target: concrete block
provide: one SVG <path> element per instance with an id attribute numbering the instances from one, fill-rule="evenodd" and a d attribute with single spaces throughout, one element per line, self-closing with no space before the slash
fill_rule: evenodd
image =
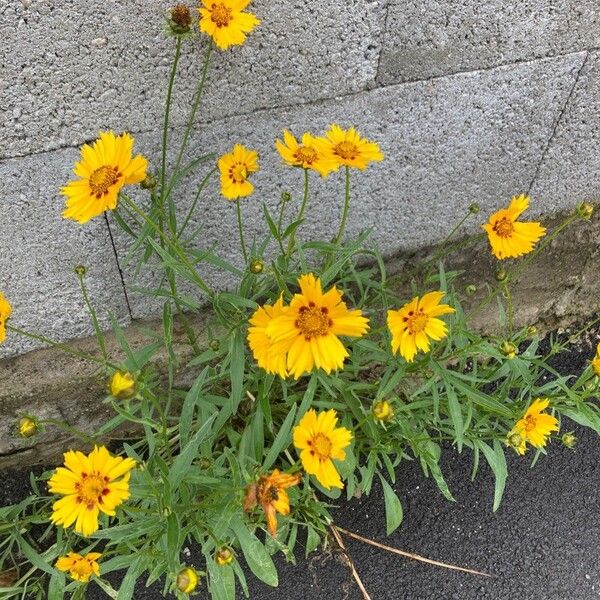
<path id="1" fill-rule="evenodd" d="M 357 126 L 364 136 L 378 141 L 387 158 L 382 162 L 373 164 L 364 172 L 352 172 L 352 215 L 347 235 L 354 236 L 366 228 L 372 228 L 374 241 L 388 255 L 434 243 L 445 236 L 464 215 L 470 202 L 480 202 L 482 211 L 467 231 L 477 231 L 490 213 L 514 195 L 528 190 L 555 124 L 585 57 L 583 52 L 572 55 L 506 67 L 371 90 L 337 100 L 329 100 L 299 107 L 257 112 L 245 117 L 233 117 L 200 129 L 194 136 L 190 158 L 211 149 L 220 155 L 238 141 L 260 152 L 261 171 L 255 175 L 256 194 L 241 201 L 249 240 L 263 236 L 266 230 L 260 205 L 265 202 L 274 212 L 282 190 L 292 190 L 295 196 L 290 210 L 297 211 L 302 193 L 302 172 L 284 167 L 272 143 L 287 126 L 297 135 L 308 129 L 320 135 L 332 122 Z M 201 247 L 215 247 L 215 252 L 241 267 L 234 205 L 219 196 L 217 177 L 201 198 L 192 226 L 204 225 L 198 241 Z M 312 175 L 307 223 L 298 235 L 313 239 L 328 239 L 336 232 L 342 208 L 344 191 L 343 172 L 339 172 L 324 180 Z M 176 200 L 184 215 L 198 182 L 212 165 L 205 165 L 198 174 L 177 190 Z M 135 318 L 156 313 L 157 307 L 145 297 L 131 292 L 129 298 Z M 131 269 L 126 269 L 127 284 L 156 287 L 157 280 L 143 274 L 136 280 Z M 211 269 L 204 272 L 216 288 L 227 287 L 233 279 Z M 566 207 L 568 202 L 547 205 L 542 195 L 530 214 Z M 139 145 L 149 153 L 155 138 L 140 136 Z M 117 246 L 123 254 L 129 243 L 117 234 Z"/>
<path id="2" fill-rule="evenodd" d="M 104 218 L 99 219 L 86 226 L 62 219 L 63 200 L 58 196 L 58 190 L 69 178 L 73 163 L 79 154 L 72 150 L 62 150 L 56 152 L 0 162 L 0 196 L 3 200 L 3 208 L 0 212 L 0 288 L 11 302 L 13 309 L 11 325 L 61 341 L 92 334 L 91 322 L 86 312 L 77 277 L 72 269 L 79 264 L 87 266 L 87 284 L 91 300 L 97 309 L 103 325 L 108 328 L 107 312 L 111 311 L 122 322 L 128 322 L 129 315 L 120 276 Z M 41 346 L 37 342 L 9 333 L 5 343 L 0 346 L 0 358 L 28 351 Z"/>
<path id="3" fill-rule="evenodd" d="M 574 205 L 584 200 L 595 202 L 600 201 L 600 157 L 597 146 L 598 132 L 600 125 L 600 51 L 590 52 L 581 71 L 576 85 L 549 145 L 547 153 L 532 186 L 532 195 L 544 199 L 544 209 L 552 210 L 556 206 Z"/>
<path id="4" fill-rule="evenodd" d="M 600 11 L 595 0 L 528 0 L 520 1 L 492 0 L 485 2 L 477 0 L 391 0 L 377 81 L 382 84 L 419 80 L 456 72 L 480 69 L 579 51 L 600 46 Z"/>
<path id="5" fill-rule="evenodd" d="M 0 50 L 0 107 L 4 116 L 0 125 L 0 159 L 69 146 L 97 137 L 98 129 L 156 131 L 162 121 L 164 99 L 174 46 L 173 38 L 165 38 L 163 14 L 172 3 L 161 0 L 128 0 L 124 2 L 97 2 L 93 0 L 35 0 L 6 3 L 0 10 L 0 33 L 4 41 Z M 213 68 L 200 118 L 206 121 L 269 107 L 300 103 L 362 90 L 375 80 L 384 14 L 383 2 L 351 0 L 341 3 L 289 2 L 282 0 L 257 0 L 250 6 L 263 22 L 242 46 L 214 53 Z M 208 38 L 201 36 L 186 43 L 180 65 L 182 77 L 175 90 L 174 125 L 183 124 L 195 88 Z"/>

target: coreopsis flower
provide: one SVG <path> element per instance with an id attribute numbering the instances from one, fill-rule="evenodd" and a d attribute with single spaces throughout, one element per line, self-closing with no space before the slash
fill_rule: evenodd
<path id="1" fill-rule="evenodd" d="M 189 8 L 185 4 L 179 3 L 170 9 L 168 22 L 169 28 L 172 35 L 184 35 L 190 32 L 192 25 L 192 16 Z"/>
<path id="2" fill-rule="evenodd" d="M 596 354 L 594 358 L 591 363 L 595 374 L 600 377 L 600 343 L 598 343 L 596 350 Z"/>
<path id="3" fill-rule="evenodd" d="M 177 574 L 176 581 L 176 585 L 178 590 L 184 593 L 189 594 L 193 592 L 196 588 L 199 581 L 199 577 L 197 572 L 194 568 L 190 567 L 185 567 Z"/>
<path id="4" fill-rule="evenodd" d="M 250 150 L 239 144 L 235 144 L 232 152 L 222 155 L 218 161 L 221 183 L 221 192 L 224 197 L 231 200 L 235 200 L 242 197 L 248 196 L 253 193 L 254 188 L 253 184 L 248 180 L 249 174 L 259 171 L 258 159 L 258 155 L 256 151 Z"/>
<path id="5" fill-rule="evenodd" d="M 128 372 L 121 372 L 117 371 L 112 376 L 109 382 L 109 390 L 112 396 L 119 399 L 125 399 L 130 398 L 135 394 L 136 382 L 134 376 Z"/>
<path id="6" fill-rule="evenodd" d="M 362 337 L 368 330 L 368 320 L 359 309 L 349 310 L 342 300 L 342 292 L 334 287 L 323 293 L 320 280 L 311 273 L 299 276 L 300 293 L 295 294 L 289 306 L 284 308 L 280 314 L 272 318 L 265 328 L 265 332 L 270 341 L 270 351 L 279 355 L 285 354 L 287 371 L 296 379 L 306 373 L 310 373 L 315 367 L 323 369 L 327 374 L 342 367 L 348 353 L 338 336 Z"/>
<path id="7" fill-rule="evenodd" d="M 70 576 L 75 580 L 81 582 L 88 582 L 92 575 L 99 577 L 100 573 L 100 569 L 97 561 L 102 555 L 96 552 L 89 553 L 84 556 L 74 552 L 69 552 L 66 556 L 62 556 L 57 559 L 55 566 L 58 570 L 65 572 L 69 572 Z"/>
<path id="8" fill-rule="evenodd" d="M 264 511 L 267 521 L 267 529 L 272 536 L 276 536 L 277 532 L 277 513 L 287 516 L 290 512 L 289 496 L 285 490 L 290 487 L 297 485 L 301 479 L 299 474 L 290 475 L 292 474 L 281 473 L 278 469 L 274 469 L 270 474 L 261 476 L 258 481 L 251 484 L 246 488 L 246 493 L 243 508 L 247 512 L 253 508 L 258 503 Z"/>
<path id="9" fill-rule="evenodd" d="M 546 229 L 537 222 L 517 222 L 518 217 L 528 208 L 530 199 L 523 194 L 512 198 L 508 208 L 502 209 L 491 215 L 489 222 L 482 226 L 487 233 L 492 252 L 497 259 L 504 259 L 522 256 L 532 251 L 535 243 L 546 234 Z"/>
<path id="10" fill-rule="evenodd" d="M 99 528 L 98 518 L 100 512 L 114 517 L 116 507 L 130 497 L 129 486 L 130 471 L 136 464 L 133 459 L 112 456 L 104 446 L 96 446 L 88 456 L 78 451 L 69 451 L 64 454 L 64 467 L 58 467 L 48 482 L 50 492 L 65 496 L 53 504 L 52 522 L 65 528 L 74 524 L 75 531 L 85 536 L 89 536 Z"/>
<path id="11" fill-rule="evenodd" d="M 225 566 L 229 564 L 233 561 L 234 556 L 232 551 L 229 548 L 225 547 L 219 549 L 215 554 L 215 560 L 219 566 Z"/>
<path id="12" fill-rule="evenodd" d="M 293 444 L 300 452 L 300 457 L 303 467 L 307 473 L 315 476 L 321 485 L 328 489 L 332 487 L 343 489 L 343 483 L 332 459 L 344 460 L 346 456 L 344 449 L 349 446 L 353 437 L 351 431 L 343 427 L 336 427 L 337 421 L 337 412 L 332 409 L 317 414 L 315 409 L 308 410 L 293 431 Z"/>
<path id="13" fill-rule="evenodd" d="M 8 319 L 12 313 L 12 308 L 10 304 L 3 294 L 4 293 L 0 292 L 0 343 L 4 342 L 6 337 L 6 323 Z"/>
<path id="14" fill-rule="evenodd" d="M 380 400 L 373 403 L 372 409 L 373 417 L 378 421 L 382 422 L 386 422 L 392 420 L 394 416 L 394 411 L 390 403 L 385 400 Z"/>
<path id="15" fill-rule="evenodd" d="M 249 5 L 251 0 L 202 0 L 202 4 L 199 10 L 200 14 L 200 31 L 209 35 L 220 49 L 226 49 L 233 45 L 241 45 L 245 42 L 246 34 L 250 33 L 256 26 L 260 24 L 260 20 L 252 13 L 242 12 Z"/>
<path id="16" fill-rule="evenodd" d="M 430 338 L 436 341 L 443 339 L 447 334 L 447 325 L 437 316 L 456 312 L 453 308 L 439 302 L 445 294 L 441 290 L 428 293 L 421 297 L 415 297 L 408 303 L 398 310 L 388 310 L 387 315 L 387 323 L 392 336 L 391 347 L 394 354 L 400 353 L 407 362 L 412 362 L 418 350 L 428 352 L 430 348 Z"/>
<path id="17" fill-rule="evenodd" d="M 309 133 L 303 133 L 300 144 L 288 129 L 283 131 L 283 141 L 278 139 L 275 143 L 276 148 L 286 165 L 294 167 L 300 167 L 306 169 L 312 169 L 322 176 L 326 176 L 332 171 L 337 169 L 338 165 L 331 155 L 327 150 L 327 144 L 324 139 L 315 137 Z"/>
<path id="18" fill-rule="evenodd" d="M 37 419 L 33 417 L 28 416 L 24 416 L 19 420 L 18 429 L 18 433 L 20 437 L 25 438 L 29 438 L 34 436 L 38 433 L 39 427 Z"/>
<path id="19" fill-rule="evenodd" d="M 74 173 L 79 179 L 73 180 L 61 188 L 60 193 L 67 198 L 63 217 L 74 220 L 82 224 L 106 211 L 115 209 L 118 201 L 118 194 L 125 185 L 139 183 L 146 177 L 147 159 L 140 155 L 132 156 L 133 138 L 127 133 L 117 136 L 112 132 L 100 132 L 100 137 L 91 145 L 85 144 L 81 149 L 81 160 L 75 165 Z"/>
<path id="20" fill-rule="evenodd" d="M 247 338 L 249 346 L 258 365 L 269 373 L 278 375 L 284 379 L 287 375 L 287 362 L 286 358 L 287 344 L 274 344 L 271 337 L 267 333 L 267 329 L 273 319 L 285 314 L 285 308 L 283 304 L 283 299 L 281 295 L 274 305 L 265 304 L 257 309 L 250 319 Z"/>
<path id="21" fill-rule="evenodd" d="M 381 161 L 384 157 L 377 143 L 368 140 L 361 137 L 358 131 L 352 127 L 347 130 L 343 129 L 334 123 L 325 134 L 326 147 L 328 156 L 334 163 L 337 168 L 345 166 L 364 170 L 371 161 Z"/>
<path id="22" fill-rule="evenodd" d="M 558 420 L 553 416 L 543 412 L 549 405 L 549 399 L 536 398 L 529 407 L 522 418 L 519 419 L 507 437 L 507 443 L 515 449 L 519 455 L 523 455 L 526 450 L 527 442 L 536 448 L 540 448 L 544 447 L 551 432 L 558 431 Z"/>

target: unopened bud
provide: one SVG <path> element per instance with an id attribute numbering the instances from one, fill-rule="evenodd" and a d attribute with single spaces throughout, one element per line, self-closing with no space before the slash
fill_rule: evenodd
<path id="1" fill-rule="evenodd" d="M 188 594 L 194 591 L 198 585 L 199 578 L 196 570 L 191 567 L 186 567 L 177 574 L 176 583 L 178 590 L 184 593 Z"/>
<path id="2" fill-rule="evenodd" d="M 536 326 L 532 325 L 527 328 L 527 335 L 530 336 L 535 336 L 538 332 L 538 330 Z"/>
<path id="3" fill-rule="evenodd" d="M 82 277 L 86 275 L 87 270 L 85 266 L 83 265 L 78 265 L 74 267 L 74 271 L 77 276 Z"/>
<path id="4" fill-rule="evenodd" d="M 147 174 L 143 180 L 139 184 L 142 189 L 144 189 L 151 190 L 155 188 L 157 184 L 157 178 L 150 174 Z"/>
<path id="5" fill-rule="evenodd" d="M 374 403 L 372 409 L 373 415 L 376 420 L 383 422 L 390 421 L 394 416 L 394 412 L 392 407 L 389 402 L 383 400 L 379 400 Z"/>
<path id="6" fill-rule="evenodd" d="M 23 438 L 29 438 L 35 436 L 38 432 L 39 429 L 37 421 L 35 418 L 26 416 L 21 418 L 19 422 L 18 431 L 19 436 Z"/>
<path id="7" fill-rule="evenodd" d="M 468 295 L 472 295 L 476 293 L 477 289 L 477 288 L 474 284 L 470 284 L 465 287 L 465 293 Z"/>
<path id="8" fill-rule="evenodd" d="M 258 259 L 255 259 L 250 262 L 249 269 L 251 273 L 256 274 L 261 274 L 264 269 L 264 262 Z"/>
<path id="9" fill-rule="evenodd" d="M 507 279 L 508 275 L 506 270 L 502 268 L 496 271 L 495 276 L 496 281 L 500 282 L 504 282 Z"/>
<path id="10" fill-rule="evenodd" d="M 506 444 L 522 455 L 526 452 L 526 438 L 522 434 L 517 431 L 512 431 L 514 432 L 509 433 L 506 440 Z"/>
<path id="11" fill-rule="evenodd" d="M 292 196 L 290 192 L 285 191 L 281 193 L 281 201 L 285 203 L 286 203 L 292 200 Z"/>
<path id="12" fill-rule="evenodd" d="M 217 352 L 218 351 L 220 347 L 220 343 L 218 339 L 214 338 L 209 341 L 209 348 L 215 352 Z"/>
<path id="13" fill-rule="evenodd" d="M 233 555 L 232 551 L 228 548 L 225 547 L 218 550 L 215 555 L 215 560 L 219 566 L 224 566 L 230 564 L 233 560 Z"/>
<path id="14" fill-rule="evenodd" d="M 572 449 L 575 447 L 577 439 L 573 432 L 567 432 L 562 435 L 561 440 L 564 446 L 570 449 Z"/>
<path id="15" fill-rule="evenodd" d="M 583 202 L 577 207 L 577 212 L 580 217 L 584 219 L 590 219 L 594 211 L 594 207 L 591 203 L 587 202 Z"/>
<path id="16" fill-rule="evenodd" d="M 516 345 L 508 341 L 504 341 L 500 346 L 500 350 L 507 358 L 512 359 L 518 354 L 518 349 Z"/>
<path id="17" fill-rule="evenodd" d="M 112 376 L 109 383 L 109 390 L 112 396 L 119 399 L 128 399 L 134 396 L 135 393 L 136 383 L 134 376 L 128 372 L 120 372 L 116 371 Z"/>
<path id="18" fill-rule="evenodd" d="M 480 205 L 477 203 L 471 203 L 469 207 L 469 212 L 472 214 L 478 214 L 480 211 Z"/>
<path id="19" fill-rule="evenodd" d="M 169 23 L 172 33 L 176 35 L 186 34 L 190 31 L 192 24 L 192 16 L 188 7 L 184 4 L 179 3 L 170 10 L 170 18 Z"/>

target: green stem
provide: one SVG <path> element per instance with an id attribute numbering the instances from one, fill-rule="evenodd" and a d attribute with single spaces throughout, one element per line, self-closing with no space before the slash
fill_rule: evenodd
<path id="1" fill-rule="evenodd" d="M 200 184 L 198 188 L 197 192 L 188 212 L 181 228 L 177 235 L 178 238 L 181 238 L 191 218 L 192 217 L 201 194 L 204 188 L 207 184 L 211 176 L 218 170 L 215 166 L 204 178 Z"/>
<path id="2" fill-rule="evenodd" d="M 68 424 L 68 423 L 53 419 L 43 419 L 45 420 L 40 420 L 40 424 L 47 424 L 55 426 L 62 430 L 75 436 L 90 444 L 98 444 L 99 440 L 91 436 Z"/>
<path id="3" fill-rule="evenodd" d="M 282 238 L 282 232 L 284 212 L 286 203 L 282 200 L 280 203 L 280 208 L 277 227 L 277 241 L 281 251 L 282 256 L 287 256 L 283 245 Z"/>
<path id="4" fill-rule="evenodd" d="M 308 169 L 304 168 L 304 191 L 303 198 L 299 212 L 296 218 L 296 221 L 299 221 L 303 219 L 307 204 L 308 199 L 309 185 L 309 178 Z M 296 230 L 291 233 L 288 245 L 287 254 L 290 255 L 292 251 L 295 244 Z"/>
<path id="5" fill-rule="evenodd" d="M 344 204 L 341 221 L 337 235 L 334 239 L 334 244 L 339 245 L 343 237 L 345 230 L 349 212 L 350 200 L 350 170 L 347 165 L 345 168 L 345 197 Z"/>
<path id="6" fill-rule="evenodd" d="M 107 361 L 108 357 L 106 349 L 104 335 L 98 321 L 96 312 L 89 299 L 84 279 L 84 274 L 77 272 L 81 290 L 87 309 L 91 317 L 96 337 L 104 360 Z"/>
<path id="7" fill-rule="evenodd" d="M 243 231 L 242 219 L 240 203 L 240 198 L 235 201 L 236 205 L 237 221 L 240 240 L 241 247 L 243 254 L 245 264 L 247 268 L 248 262 L 248 255 L 245 243 Z"/>
<path id="8" fill-rule="evenodd" d="M 503 282 L 502 288 L 507 302 L 507 306 L 508 330 L 510 336 L 512 337 L 513 333 L 514 309 L 512 296 L 508 279 Z"/>

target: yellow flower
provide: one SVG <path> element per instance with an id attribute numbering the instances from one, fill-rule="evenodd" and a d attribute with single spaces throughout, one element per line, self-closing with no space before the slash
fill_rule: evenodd
<path id="1" fill-rule="evenodd" d="M 439 304 L 445 292 L 436 291 L 427 293 L 421 298 L 415 297 L 408 303 L 398 310 L 388 310 L 387 315 L 387 323 L 392 335 L 391 347 L 394 354 L 400 353 L 407 362 L 412 362 L 418 350 L 428 352 L 430 348 L 429 338 L 439 341 L 447 335 L 447 326 L 442 320 L 434 317 L 455 312 L 449 305 Z"/>
<path id="2" fill-rule="evenodd" d="M 315 367 L 320 368 L 329 373 L 336 369 L 341 369 L 348 353 L 338 336 L 362 337 L 368 329 L 368 320 L 359 309 L 349 311 L 342 299 L 342 293 L 335 286 L 323 294 L 320 280 L 312 274 L 305 274 L 298 279 L 301 293 L 295 295 L 290 304 L 278 316 L 274 316 L 265 328 L 265 332 L 271 343 L 270 352 L 278 355 L 277 360 L 285 354 L 287 371 L 297 379 L 303 374 L 311 372 Z"/>
<path id="3" fill-rule="evenodd" d="M 1 291 L 0 294 L 0 343 L 4 342 L 6 335 L 6 322 L 12 313 L 12 308 L 10 304 Z"/>
<path id="4" fill-rule="evenodd" d="M 71 181 L 61 189 L 61 194 L 67 198 L 65 211 L 63 213 L 64 218 L 72 219 L 82 224 L 108 210 L 116 209 L 119 191 L 126 185 L 141 182 L 146 177 L 147 159 L 140 155 L 132 157 L 133 139 L 127 132 L 117 137 L 113 132 L 100 132 L 100 137 L 91 145 L 85 144 L 81 149 L 81 160 L 75 165 L 74 172 L 80 179 Z"/>
<path id="5" fill-rule="evenodd" d="M 546 229 L 537 222 L 517 222 L 518 217 L 528 208 L 530 199 L 525 195 L 513 197 L 508 208 L 502 209 L 491 215 L 489 222 L 482 226 L 487 233 L 494 256 L 499 259 L 503 259 L 522 256 L 532 251 L 535 243 L 546 234 Z"/>
<path id="6" fill-rule="evenodd" d="M 233 45 L 240 45 L 245 42 L 246 34 L 251 32 L 261 22 L 254 14 L 242 12 L 252 0 L 202 0 L 202 5 L 199 10 L 200 14 L 200 31 L 212 37 L 215 44 L 221 49 L 226 49 Z"/>
<path id="7" fill-rule="evenodd" d="M 135 392 L 136 381 L 132 374 L 128 372 L 120 372 L 116 371 L 112 376 L 109 383 L 109 390 L 112 396 L 116 398 L 123 399 L 131 398 Z"/>
<path id="8" fill-rule="evenodd" d="M 334 123 L 326 133 L 327 152 L 329 156 L 334 162 L 337 168 L 344 166 L 356 168 L 363 170 L 367 167 L 368 163 L 374 161 L 381 161 L 384 157 L 378 145 L 374 142 L 361 138 L 360 133 L 352 127 L 348 130 L 344 130 Z"/>
<path id="9" fill-rule="evenodd" d="M 84 556 L 74 552 L 70 552 L 65 556 L 59 557 L 54 565 L 59 571 L 68 572 L 73 579 L 80 582 L 88 582 L 92 574 L 99 577 L 100 573 L 100 569 L 97 560 L 101 557 L 101 553 L 94 552 L 89 553 Z"/>
<path id="10" fill-rule="evenodd" d="M 261 476 L 258 481 L 249 485 L 246 489 L 246 491 L 243 509 L 247 512 L 253 508 L 257 503 L 260 504 L 267 518 L 267 529 L 272 536 L 276 536 L 277 532 L 277 523 L 276 512 L 286 517 L 290 512 L 289 498 L 285 490 L 290 487 L 298 484 L 301 478 L 299 474 L 292 475 L 280 472 L 277 468 L 270 474 Z"/>
<path id="11" fill-rule="evenodd" d="M 215 555 L 215 560 L 219 566 L 225 566 L 229 564 L 233 561 L 233 555 L 232 551 L 228 548 L 225 547 L 218 550 Z"/>
<path id="12" fill-rule="evenodd" d="M 527 442 L 537 448 L 541 448 L 546 445 L 547 439 L 551 432 L 558 431 L 558 420 L 551 415 L 541 412 L 549 406 L 549 399 L 536 398 L 533 402 L 524 415 L 515 425 L 508 435 L 508 443 L 521 455 L 525 454 Z M 520 444 L 512 443 L 516 436 L 520 436 Z"/>
<path id="13" fill-rule="evenodd" d="M 379 400 L 373 404 L 372 409 L 373 417 L 377 420 L 383 422 L 390 421 L 394 416 L 394 411 L 390 403 L 384 400 Z"/>
<path id="14" fill-rule="evenodd" d="M 194 591 L 198 584 L 199 579 L 198 574 L 194 568 L 190 567 L 184 567 L 178 574 L 176 578 L 176 583 L 178 590 L 184 593 L 188 594 Z"/>
<path id="15" fill-rule="evenodd" d="M 136 464 L 133 459 L 112 456 L 104 446 L 96 447 L 88 456 L 78 451 L 69 451 L 64 454 L 64 467 L 57 468 L 49 481 L 49 491 L 65 496 L 53 504 L 52 522 L 65 528 L 75 524 L 75 531 L 85 536 L 89 536 L 99 528 L 98 517 L 100 511 L 110 516 L 115 516 L 115 508 L 130 497 L 129 486 L 130 471 Z"/>
<path id="16" fill-rule="evenodd" d="M 326 176 L 332 171 L 337 169 L 338 165 L 327 151 L 327 142 L 322 138 L 315 137 L 309 133 L 304 133 L 300 145 L 296 139 L 288 130 L 284 130 L 283 135 L 283 141 L 277 139 L 275 143 L 277 149 L 285 164 L 295 167 L 300 167 L 306 169 L 311 169 L 317 172 L 322 176 Z"/>
<path id="17" fill-rule="evenodd" d="M 25 416 L 20 419 L 19 423 L 18 430 L 19 435 L 23 438 L 29 438 L 35 436 L 38 432 L 39 429 L 37 419 L 31 417 Z"/>
<path id="18" fill-rule="evenodd" d="M 303 467 L 307 473 L 315 476 L 321 485 L 328 489 L 333 488 L 344 488 L 341 479 L 332 459 L 344 460 L 346 456 L 344 449 L 350 445 L 353 436 L 349 430 L 343 427 L 336 427 L 337 419 L 337 412 L 332 409 L 317 414 L 315 409 L 308 410 L 293 431 L 293 444 L 300 451 L 300 457 Z"/>
<path id="19" fill-rule="evenodd" d="M 255 186 L 247 180 L 250 174 L 259 170 L 257 152 L 250 150 L 239 144 L 235 144 L 232 152 L 221 156 L 218 161 L 218 166 L 220 171 L 221 183 L 221 192 L 224 197 L 231 200 L 235 200 L 252 194 Z"/>
<path id="20" fill-rule="evenodd" d="M 596 375 L 600 376 L 600 343 L 598 343 L 595 357 L 592 361 L 592 367 Z"/>
<path id="21" fill-rule="evenodd" d="M 280 297 L 273 306 L 267 304 L 257 309 L 249 321 L 250 325 L 248 332 L 247 338 L 249 346 L 258 365 L 269 373 L 276 374 L 283 378 L 287 377 L 286 358 L 286 346 L 281 344 L 275 345 L 267 334 L 267 328 L 273 319 L 284 314 L 285 310 L 282 297 Z"/>

